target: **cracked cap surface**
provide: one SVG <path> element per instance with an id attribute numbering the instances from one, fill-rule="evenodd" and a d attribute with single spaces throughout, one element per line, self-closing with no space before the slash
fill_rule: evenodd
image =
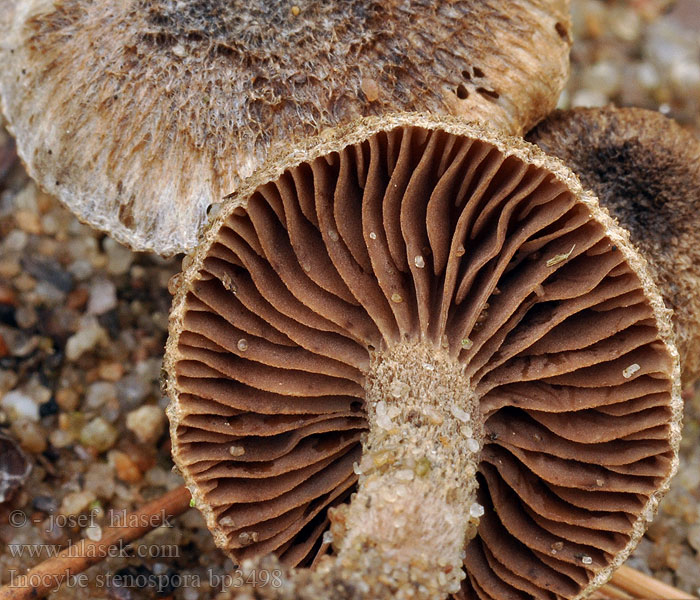
<path id="1" fill-rule="evenodd" d="M 83 220 L 136 250 L 151 250 L 166 255 L 193 248 L 207 220 L 207 209 L 232 192 L 272 154 L 287 153 L 294 140 L 361 116 L 396 110 L 416 110 L 467 116 L 514 134 L 526 131 L 553 109 L 568 74 L 569 28 L 568 3 L 563 0 L 456 0 L 448 2 L 356 0 L 300 2 L 296 11 L 288 1 L 136 0 L 87 2 L 83 0 L 0 0 L 0 97 L 27 171 Z"/>

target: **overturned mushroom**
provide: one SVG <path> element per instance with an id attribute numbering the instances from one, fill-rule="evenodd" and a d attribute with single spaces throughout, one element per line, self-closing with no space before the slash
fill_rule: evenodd
<path id="1" fill-rule="evenodd" d="M 358 117 L 393 110 L 418 110 L 469 116 L 510 133 L 526 132 L 553 109 L 568 72 L 569 26 L 566 0 L 520 0 L 513 2 L 460 0 L 436 4 L 432 1 L 310 0 L 295 6 L 282 0 L 169 2 L 161 0 L 128 0 L 120 2 L 73 0 L 0 0 L 0 91 L 3 107 L 29 173 L 84 221 L 137 250 L 150 249 L 165 255 L 193 248 L 207 217 L 207 210 L 261 165 L 269 153 L 286 153 L 293 140 Z"/>
<path id="2" fill-rule="evenodd" d="M 683 380 L 686 385 L 695 380 L 700 373 L 700 250 L 697 242 L 700 199 L 700 141 L 672 120 L 655 111 L 608 106 L 604 108 L 580 109 L 554 113 L 528 136 L 547 153 L 560 158 L 580 177 L 584 186 L 595 192 L 601 202 L 630 234 L 631 240 L 648 261 L 651 273 L 668 307 L 674 310 L 674 329 L 681 362 Z"/>
<path id="3" fill-rule="evenodd" d="M 216 220 L 178 283 L 166 355 L 173 455 L 220 546 L 237 561 L 273 552 L 287 566 L 317 566 L 294 579 L 301 595 L 320 589 L 329 597 L 381 597 L 576 598 L 604 582 L 631 551 L 651 518 L 676 466 L 680 408 L 677 354 L 666 309 L 643 263 L 627 237 L 566 168 L 521 141 L 493 135 L 449 119 L 408 115 L 364 120 L 297 149 L 292 156 L 256 175 Z M 331 542 L 336 556 L 322 557 Z"/>

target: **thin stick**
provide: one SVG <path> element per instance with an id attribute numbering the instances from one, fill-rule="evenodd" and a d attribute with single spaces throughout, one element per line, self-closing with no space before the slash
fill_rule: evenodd
<path id="1" fill-rule="evenodd" d="M 590 600 L 630 600 L 634 597 L 612 584 L 609 583 L 592 593 L 588 598 Z"/>
<path id="2" fill-rule="evenodd" d="M 70 577 L 78 574 L 109 556 L 110 548 L 130 543 L 163 524 L 168 519 L 184 513 L 190 507 L 190 494 L 185 486 L 181 486 L 150 502 L 139 509 L 124 516 L 124 526 L 116 526 L 105 529 L 99 541 L 84 539 L 74 546 L 68 547 L 56 556 L 46 560 L 29 570 L 26 575 L 14 577 L 12 584 L 0 588 L 0 600 L 34 600 L 43 597 L 63 583 Z"/>
<path id="3" fill-rule="evenodd" d="M 634 569 L 623 565 L 614 572 L 611 581 L 615 586 L 629 593 L 636 598 L 649 599 L 680 600 L 697 600 L 697 597 L 677 589 Z"/>

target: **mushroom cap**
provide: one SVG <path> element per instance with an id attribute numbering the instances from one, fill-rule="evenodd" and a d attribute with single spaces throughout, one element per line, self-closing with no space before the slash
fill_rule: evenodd
<path id="1" fill-rule="evenodd" d="M 655 111 L 636 108 L 609 107 L 581 109 L 555 113 L 528 135 L 528 139 L 538 145 L 547 153 L 560 158 L 579 176 L 584 186 L 592 190 L 624 229 L 629 231 L 631 240 L 648 261 L 651 273 L 668 307 L 672 309 L 676 342 L 680 354 L 683 383 L 687 386 L 700 375 L 700 219 L 697 212 L 700 205 L 700 140 L 670 119 Z"/>
<path id="2" fill-rule="evenodd" d="M 173 456 L 219 544 L 237 561 L 274 551 L 285 564 L 308 566 L 324 548 L 322 534 L 328 525 L 327 508 L 347 500 L 357 478 L 352 464 L 360 459 L 369 359 L 399 343 L 431 343 L 463 364 L 480 404 L 485 438 L 479 470 L 478 502 L 486 509 L 475 539 L 466 547 L 464 592 L 481 598 L 579 596 L 604 582 L 635 546 L 676 468 L 681 408 L 678 361 L 667 311 L 643 262 L 626 236 L 566 167 L 527 143 L 448 118 L 405 114 L 361 120 L 300 145 L 290 156 L 255 175 L 221 211 L 177 282 L 165 359 Z"/>
<path id="3" fill-rule="evenodd" d="M 458 0 L 436 4 L 429 0 L 308 0 L 294 10 L 290 3 L 277 0 L 186 2 L 151 1 L 89 2 L 85 0 L 0 0 L 0 61 L 0 97 L 29 173 L 84 221 L 133 248 L 167 255 L 193 248 L 207 219 L 207 209 L 234 190 L 272 154 L 287 152 L 294 140 L 361 116 L 396 110 L 417 110 L 469 116 L 518 135 L 527 130 L 552 111 L 568 74 L 569 26 L 566 0 Z"/>

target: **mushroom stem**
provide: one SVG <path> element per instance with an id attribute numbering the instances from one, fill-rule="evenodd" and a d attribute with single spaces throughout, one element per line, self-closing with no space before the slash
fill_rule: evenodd
<path id="1" fill-rule="evenodd" d="M 475 477 L 483 436 L 477 402 L 461 364 L 452 359 L 445 350 L 426 344 L 404 343 L 374 354 L 366 386 L 367 409 L 370 428 L 363 445 L 363 459 L 355 468 L 359 475 L 358 489 L 350 504 L 339 507 L 330 514 L 333 544 L 337 552 L 336 567 L 340 568 L 341 578 L 351 583 L 369 598 L 401 598 L 408 589 L 412 598 L 441 598 L 460 589 L 465 546 L 474 535 L 483 509 L 474 499 L 478 485 Z"/>

